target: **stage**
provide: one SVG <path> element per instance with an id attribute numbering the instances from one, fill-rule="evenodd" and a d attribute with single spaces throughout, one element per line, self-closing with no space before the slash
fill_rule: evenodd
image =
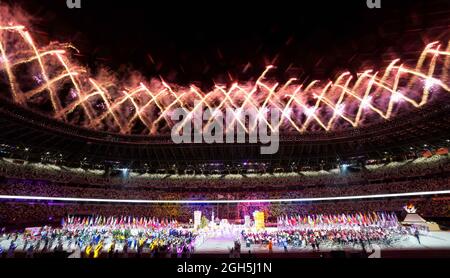
<path id="1" fill-rule="evenodd" d="M 450 232 L 431 232 L 427 235 L 421 235 L 420 237 L 421 243 L 420 244 L 414 236 L 409 235 L 403 236 L 396 242 L 390 245 L 385 245 L 373 244 L 372 248 L 381 250 L 412 249 L 416 250 L 421 249 L 448 249 L 450 252 Z M 220 236 L 206 239 L 195 248 L 196 253 L 201 253 L 205 254 L 210 253 L 229 253 L 230 249 L 234 246 L 234 242 L 235 238 L 231 236 Z M 324 243 L 320 245 L 320 251 L 324 252 L 339 251 L 362 251 L 361 245 L 347 245 L 345 246 L 337 244 Z M 241 253 L 246 255 L 249 251 L 253 254 L 264 253 L 269 253 L 268 245 L 256 244 L 252 244 L 250 248 L 246 247 L 245 243 L 241 238 Z M 313 252 L 313 248 L 309 245 L 305 247 L 298 247 L 288 246 L 287 251 L 289 253 L 294 253 Z M 274 244 L 272 249 L 273 253 L 285 253 L 283 246 L 278 246 Z M 370 246 L 365 249 L 369 251 Z"/>

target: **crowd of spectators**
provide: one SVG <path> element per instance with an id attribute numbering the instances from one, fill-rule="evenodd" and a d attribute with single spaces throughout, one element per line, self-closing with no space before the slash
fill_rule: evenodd
<path id="1" fill-rule="evenodd" d="M 21 165 L 5 160 L 0 160 L 0 195 L 14 195 L 111 199 L 168 200 L 234 200 L 283 199 L 364 195 L 448 190 L 450 186 L 450 175 L 449 156 L 436 156 L 427 159 L 423 158 L 401 162 L 393 162 L 383 165 L 367 165 L 362 171 L 355 173 L 341 173 L 334 171 L 304 172 L 281 175 L 226 177 L 179 176 L 175 177 L 145 177 L 132 175 L 120 184 L 110 183 L 111 178 L 104 178 L 99 171 L 74 171 L 51 165 L 44 166 L 35 164 Z M 270 203 L 208 204 L 153 204 L 143 205 L 70 203 L 54 202 L 20 202 L 12 200 L 5 200 L 0 203 L 0 224 L 58 221 L 67 215 L 80 214 L 124 215 L 170 217 L 184 221 L 192 219 L 194 210 L 200 210 L 208 216 L 214 209 L 222 218 L 233 219 L 242 219 L 256 210 L 264 211 L 267 220 L 275 222 L 278 216 L 302 213 L 324 213 L 364 211 L 391 211 L 400 212 L 406 203 L 413 201 L 421 214 L 425 216 L 442 217 L 450 216 L 448 199 L 443 195 L 439 197 L 424 197 L 330 202 L 298 203 Z"/>
<path id="2" fill-rule="evenodd" d="M 129 188 L 170 188 L 174 189 L 181 188 L 228 188 L 239 187 L 254 188 L 258 186 L 268 188 L 295 186 L 299 185 L 306 186 L 351 184 L 355 183 L 368 182 L 403 177 L 419 177 L 441 175 L 450 171 L 450 155 L 436 155 L 430 158 L 421 158 L 399 162 L 390 162 L 382 164 L 367 165 L 356 172 L 344 173 L 338 169 L 334 169 L 327 171 L 303 171 L 280 174 L 204 175 L 180 175 L 137 173 L 131 169 L 129 174 L 125 179 L 122 175 L 114 176 L 108 175 L 102 170 L 89 170 L 78 168 L 77 169 L 41 163 L 14 163 L 14 160 L 0 159 L 0 176 L 12 178 L 26 178 L 32 180 L 43 180 L 57 183 L 117 186 L 125 186 Z"/>
<path id="3" fill-rule="evenodd" d="M 197 191 L 174 192 L 162 190 L 151 190 L 147 188 L 141 188 L 115 187 L 62 184 L 55 184 L 44 181 L 23 180 L 13 179 L 4 179 L 0 188 L 0 195 L 7 195 L 57 197 L 86 198 L 113 199 L 160 200 L 219 200 L 223 199 L 234 200 L 275 199 L 286 199 L 303 198 L 326 197 L 349 196 L 414 192 L 448 190 L 450 187 L 450 176 L 446 177 L 422 178 L 406 181 L 382 181 L 371 183 L 314 186 L 304 187 L 300 186 L 295 189 L 287 190 L 278 189 L 278 188 L 268 191 L 254 191 L 246 188 L 236 191 L 218 192 L 214 190 L 206 191 Z"/>

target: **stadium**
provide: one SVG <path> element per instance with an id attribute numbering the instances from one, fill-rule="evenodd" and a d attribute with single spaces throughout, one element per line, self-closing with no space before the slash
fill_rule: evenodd
<path id="1" fill-rule="evenodd" d="M 450 257 L 450 79 L 450 8 L 445 1 L 434 0 L 387 6 L 375 17 L 362 1 L 347 13 L 361 12 L 366 21 L 363 28 L 374 27 L 363 35 L 355 29 L 347 31 L 345 38 L 329 51 L 319 49 L 295 59 L 291 47 L 306 51 L 309 40 L 299 41 L 299 34 L 308 33 L 312 41 L 317 38 L 302 29 L 282 42 L 287 49 L 269 57 L 264 63 L 239 63 L 232 58 L 198 70 L 187 65 L 174 78 L 158 61 L 158 57 L 148 54 L 146 60 L 154 69 L 141 71 L 138 57 L 136 69 L 114 67 L 123 63 L 117 56 L 130 46 L 112 34 L 98 40 L 115 46 L 105 52 L 73 35 L 70 25 L 72 10 L 56 6 L 43 13 L 31 16 L 36 7 L 29 3 L 0 5 L 0 257 L 137 258 L 245 257 L 270 258 L 379 257 Z M 223 42 L 219 52 L 209 44 L 199 52 L 211 49 L 220 60 L 226 51 L 248 57 L 255 56 L 251 42 L 245 42 L 241 52 Z M 86 22 L 73 24 L 81 30 L 92 27 L 88 18 L 95 18 L 96 8 L 84 8 Z M 113 14 L 98 16 L 99 26 L 115 23 Z M 161 56 L 170 60 L 169 42 L 160 40 Z M 194 37 L 184 51 L 196 57 L 197 41 Z M 329 15 L 327 26 L 349 15 Z M 139 34 L 148 28 L 131 31 L 125 26 L 127 37 Z M 333 45 L 333 38 L 320 38 L 319 45 Z M 283 31 L 282 25 L 269 36 L 271 41 Z M 38 20 L 33 19 L 49 13 L 61 15 Z M 270 154 L 262 151 L 268 144 L 275 148 Z M 183 136 L 188 141 L 174 142 L 176 136 Z M 112 58 L 103 59 L 99 53 L 108 53 Z M 132 17 L 139 18 L 141 12 L 133 10 Z M 88 37 L 101 36 L 93 29 Z M 61 27 L 52 26 L 53 22 L 61 22 Z M 266 50 L 274 48 L 272 41 Z"/>

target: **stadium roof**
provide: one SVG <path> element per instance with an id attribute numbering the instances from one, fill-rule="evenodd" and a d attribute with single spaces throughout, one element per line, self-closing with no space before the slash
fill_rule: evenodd
<path id="1" fill-rule="evenodd" d="M 424 46 L 434 41 L 441 41 L 444 49 L 450 37 L 449 29 L 450 11 L 445 1 L 405 1 L 401 3 L 383 3 L 384 8 L 377 12 L 367 9 L 363 0 L 360 5 L 337 3 L 345 11 L 338 13 L 330 7 L 322 16 L 319 24 L 316 11 L 322 8 L 315 6 L 300 12 L 286 11 L 267 17 L 249 14 L 241 21 L 204 25 L 199 17 L 191 21 L 185 21 L 187 13 L 176 14 L 178 20 L 185 23 L 175 34 L 169 25 L 150 29 L 144 24 L 114 21 L 118 13 L 133 12 L 138 23 L 144 23 L 147 10 L 137 8 L 133 11 L 112 8 L 110 13 L 98 13 L 91 5 L 82 10 L 85 15 L 94 13 L 101 24 L 80 21 L 77 15 L 65 8 L 47 8 L 36 15 L 41 18 L 32 34 L 48 40 L 74 41 L 81 50 L 78 57 L 82 63 L 96 70 L 99 62 L 113 68 L 121 67 L 123 55 L 130 58 L 130 63 L 147 76 L 161 76 L 170 82 L 183 85 L 191 82 L 201 88 L 222 73 L 231 76 L 218 79 L 230 84 L 228 77 L 233 76 L 247 80 L 257 76 L 269 62 L 277 65 L 275 80 L 284 83 L 293 75 L 306 85 L 314 79 L 335 80 L 338 75 L 347 70 L 351 76 L 369 67 L 378 70 L 384 69 L 393 59 L 400 58 L 405 65 L 414 66 Z M 37 161 L 46 153 L 61 155 L 67 163 L 78 163 L 85 158 L 92 162 L 118 161 L 130 167 L 139 167 L 144 164 L 165 168 L 175 165 L 185 167 L 195 164 L 220 162 L 226 164 L 241 163 L 245 161 L 268 162 L 273 166 L 285 167 L 295 163 L 305 165 L 330 165 L 356 159 L 381 159 L 387 156 L 403 156 L 409 152 L 420 152 L 425 149 L 447 146 L 450 138 L 449 93 L 442 89 L 439 97 L 433 97 L 432 101 L 388 119 L 349 129 L 311 130 L 303 134 L 282 133 L 279 151 L 273 155 L 260 155 L 260 146 L 255 144 L 173 144 L 167 132 L 145 137 L 138 132 L 119 133 L 103 128 L 88 128 L 80 122 L 61 120 L 60 113 L 48 107 L 48 101 L 42 101 L 39 95 L 27 105 L 23 105 L 2 94 L 0 100 L 0 142 L 21 148 L 14 154 Z M 119 32 L 104 35 L 103 39 L 98 38 L 99 28 L 114 28 Z M 174 51 L 183 55 L 193 55 L 185 61 L 181 58 L 173 60 Z M 32 11 L 41 3 L 24 3 L 24 8 Z M 205 60 L 210 61 L 199 69 L 191 61 Z M 125 35 L 129 40 L 125 46 L 114 43 Z M 142 52 L 149 50 L 149 59 L 155 63 L 150 67 Z M 252 59 L 259 42 L 264 49 L 256 54 L 257 58 Z M 166 60 L 160 70 L 155 59 Z M 406 87 L 411 90 L 405 93 L 416 93 L 417 87 Z M 445 77 L 447 68 L 437 68 Z M 7 90 L 5 84 L 0 81 L 2 92 Z M 253 34 L 241 25 L 247 23 Z M 213 49 L 214 55 L 202 55 Z M 177 49 L 171 51 L 171 45 L 178 45 Z M 250 10 L 266 8 L 252 6 Z M 296 25 L 300 17 L 303 26 Z M 235 9 L 230 5 L 224 12 Z M 166 41 L 162 34 L 170 34 Z M 212 32 L 213 25 L 218 33 Z M 45 103 L 37 108 L 39 102 Z M 356 104 L 362 105 L 363 99 Z"/>

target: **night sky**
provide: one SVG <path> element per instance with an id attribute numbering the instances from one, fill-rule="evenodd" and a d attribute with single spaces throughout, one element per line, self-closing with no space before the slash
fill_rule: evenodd
<path id="1" fill-rule="evenodd" d="M 205 89 L 217 82 L 229 82 L 255 79 L 267 65 L 272 63 L 278 67 L 272 77 L 282 81 L 294 76 L 304 81 L 318 78 L 331 79 L 344 70 L 355 72 L 368 62 L 377 65 L 386 49 L 401 53 L 402 43 L 385 35 L 387 31 L 399 32 L 424 26 L 427 21 L 420 16 L 423 11 L 433 9 L 439 10 L 445 1 L 382 1 L 382 9 L 367 9 L 366 0 L 340 1 L 299 1 L 294 6 L 293 1 L 198 1 L 160 1 L 164 4 L 153 1 L 131 0 L 124 1 L 82 0 L 82 9 L 67 9 L 65 0 L 13 1 L 15 4 L 21 6 L 34 17 L 34 30 L 39 31 L 42 39 L 72 42 L 81 52 L 80 61 L 94 70 L 101 64 L 125 76 L 132 70 L 137 70 L 149 77 L 160 76 L 169 81 L 180 84 L 194 83 Z M 418 50 L 422 49 L 423 45 L 419 45 Z"/>

